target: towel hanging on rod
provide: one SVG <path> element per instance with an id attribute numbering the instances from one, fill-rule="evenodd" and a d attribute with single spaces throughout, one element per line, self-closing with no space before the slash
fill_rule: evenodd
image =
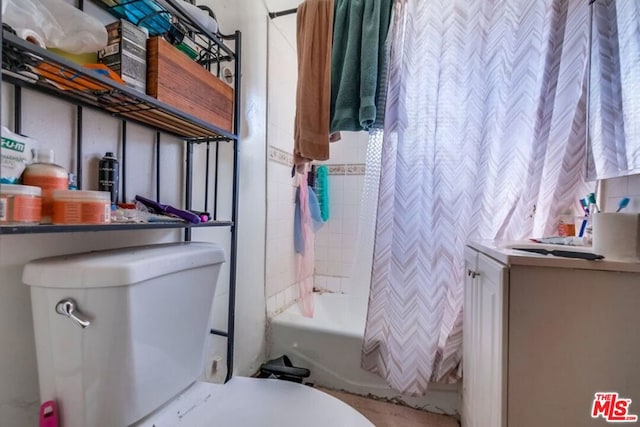
<path id="1" fill-rule="evenodd" d="M 331 113 L 330 132 L 370 130 L 380 120 L 377 108 L 378 99 L 384 83 L 381 79 L 385 74 L 386 60 L 386 43 L 390 22 L 393 0 L 365 0 L 359 1 L 335 0 L 335 8 L 331 65 Z"/>
<path id="2" fill-rule="evenodd" d="M 294 126 L 294 163 L 299 166 L 311 160 L 327 160 L 329 156 L 329 134 L 330 112 L 331 78 L 331 61 L 334 7 L 334 0 L 306 0 L 298 7 L 297 20 L 297 40 L 298 78 L 296 94 L 296 110 Z"/>

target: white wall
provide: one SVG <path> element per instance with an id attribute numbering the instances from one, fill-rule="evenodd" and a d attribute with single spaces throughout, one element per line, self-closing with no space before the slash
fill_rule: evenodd
<path id="1" fill-rule="evenodd" d="M 293 303 L 297 296 L 293 225 L 295 204 L 295 189 L 291 178 L 296 87 L 297 83 L 297 60 L 295 35 L 296 27 L 296 14 L 276 18 L 268 22 L 268 125 L 267 186 L 266 282 L 267 311 L 270 316 Z"/>
<path id="2" fill-rule="evenodd" d="M 217 14 L 223 32 L 243 31 L 243 49 L 242 126 L 240 148 L 240 191 L 236 327 L 235 374 L 252 375 L 264 358 L 265 305 L 264 292 L 266 89 L 266 9 L 258 2 L 250 0 L 216 0 L 207 2 Z M 21 271 L 24 264 L 34 258 L 108 248 L 180 240 L 180 231 L 155 231 L 80 233 L 66 233 L 43 235 L 0 236 L 0 427 L 36 426 L 39 401 L 34 341 L 28 288 L 21 283 Z M 23 124 L 22 131 L 55 148 L 57 162 L 71 170 L 75 169 L 74 161 L 75 109 L 63 102 L 26 90 L 23 97 Z M 127 197 L 131 197 L 137 193 L 155 196 L 154 132 L 131 123 L 128 127 Z M 96 159 L 108 151 L 119 151 L 119 121 L 105 114 L 84 109 L 84 148 L 85 189 L 95 189 L 96 181 L 94 174 Z M 161 200 L 180 205 L 182 201 L 183 143 L 163 135 Z M 220 214 L 227 216 L 230 208 L 231 149 L 228 144 L 222 143 Z M 228 267 L 221 275 L 214 306 L 213 326 L 226 330 L 226 308 L 228 292 Z M 229 251 L 229 228 L 194 230 L 193 239 L 218 241 Z M 13 129 L 12 86 L 2 83 L 2 124 Z M 222 357 L 221 366 L 225 366 L 226 339 L 208 336 L 211 357 Z M 196 161 L 201 162 L 204 151 L 204 146 L 196 148 Z M 202 168 L 197 168 L 194 176 L 203 176 Z"/>

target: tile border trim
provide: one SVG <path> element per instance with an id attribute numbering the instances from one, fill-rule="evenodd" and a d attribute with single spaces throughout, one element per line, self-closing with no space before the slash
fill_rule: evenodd
<path id="1" fill-rule="evenodd" d="M 366 164 L 362 163 L 356 163 L 354 164 L 324 164 L 328 167 L 329 175 L 338 175 L 336 176 L 347 175 L 353 176 L 360 175 L 365 175 L 366 169 Z M 267 151 L 267 156 L 268 160 L 287 166 L 293 166 L 293 155 L 279 148 L 269 145 Z M 316 166 L 321 164 L 314 163 Z"/>
<path id="2" fill-rule="evenodd" d="M 287 166 L 293 166 L 293 155 L 290 153 L 273 146 L 269 145 L 267 152 L 267 156 L 268 160 Z"/>
<path id="3" fill-rule="evenodd" d="M 345 175 L 365 175 L 366 169 L 366 164 L 359 163 L 357 164 L 326 164 L 330 175 L 338 175 L 336 176 Z"/>

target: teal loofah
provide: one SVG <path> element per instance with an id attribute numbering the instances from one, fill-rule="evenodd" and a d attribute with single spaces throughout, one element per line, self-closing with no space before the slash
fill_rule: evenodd
<path id="1" fill-rule="evenodd" d="M 328 168 L 324 165 L 320 165 L 316 170 L 316 174 L 315 191 L 319 202 L 322 220 L 326 222 L 330 218 L 329 211 L 329 193 L 328 172 Z"/>

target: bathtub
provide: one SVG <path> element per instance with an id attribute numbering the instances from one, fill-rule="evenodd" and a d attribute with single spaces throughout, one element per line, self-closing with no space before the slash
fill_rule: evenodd
<path id="1" fill-rule="evenodd" d="M 422 397 L 414 397 L 401 394 L 389 387 L 383 379 L 376 375 L 364 370 L 360 366 L 360 359 L 366 320 L 367 302 L 366 298 L 334 293 L 315 293 L 315 311 L 313 319 L 304 317 L 296 304 L 271 319 L 269 330 L 269 360 L 285 354 L 291 359 L 294 365 L 310 369 L 311 375 L 308 381 L 316 385 L 366 396 L 370 395 L 381 398 L 401 402 L 407 405 L 437 413 L 457 415 L 459 402 L 458 386 L 433 384 L 426 395 Z"/>

